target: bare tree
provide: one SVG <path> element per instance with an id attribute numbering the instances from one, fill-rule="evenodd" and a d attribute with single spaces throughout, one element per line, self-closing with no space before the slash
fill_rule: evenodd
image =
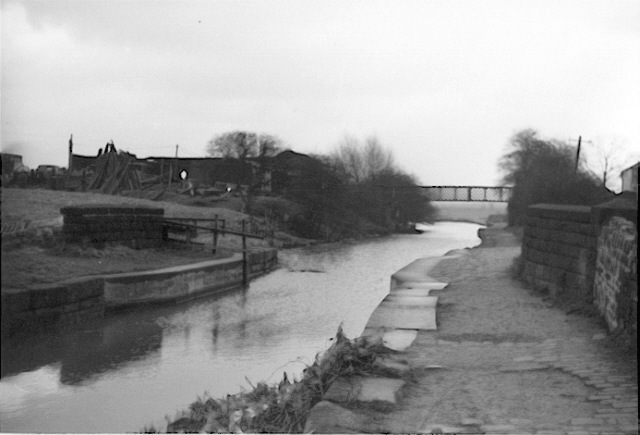
<path id="1" fill-rule="evenodd" d="M 390 170 L 394 167 L 394 159 L 391 151 L 384 148 L 378 139 L 374 136 L 367 138 L 364 144 L 352 136 L 346 136 L 343 140 L 332 154 L 332 158 L 336 164 L 340 167 L 350 182 L 357 184 L 374 179 L 383 171 Z"/>
<path id="2" fill-rule="evenodd" d="M 355 184 L 360 183 L 364 177 L 364 164 L 362 154 L 360 151 L 361 145 L 358 139 L 352 136 L 346 135 L 338 147 L 332 154 L 332 158 L 336 164 L 344 173 L 349 181 Z"/>
<path id="3" fill-rule="evenodd" d="M 241 160 L 248 169 L 246 180 L 247 185 L 246 193 L 241 187 L 238 191 L 243 203 L 243 208 L 246 213 L 251 213 L 254 194 L 264 188 L 267 182 L 270 169 L 270 158 L 279 153 L 281 141 L 277 137 L 270 135 L 260 135 L 243 131 L 233 131 L 218 135 L 210 140 L 206 147 L 206 151 L 210 156 Z"/>
<path id="4" fill-rule="evenodd" d="M 638 160 L 638 153 L 630 153 L 619 138 L 614 138 L 608 141 L 600 139 L 591 143 L 594 145 L 588 149 L 586 167 L 593 172 L 602 180 L 602 184 L 609 190 L 616 190 L 619 185 L 618 177 L 621 171 Z"/>
<path id="5" fill-rule="evenodd" d="M 252 157 L 270 157 L 276 154 L 279 150 L 281 142 L 277 137 L 270 135 L 260 135 L 243 131 L 233 131 L 218 135 L 209 141 L 206 148 L 206 152 L 210 155 L 215 157 L 245 159 Z"/>
<path id="6" fill-rule="evenodd" d="M 532 204 L 541 203 L 572 204 L 590 205 L 607 200 L 610 196 L 595 175 L 575 165 L 576 148 L 560 141 L 540 139 L 535 131 L 528 129 L 515 134 L 510 140 L 506 152 L 499 161 L 499 168 L 504 173 L 503 182 L 514 186 L 508 206 L 509 225 L 519 225 L 525 220 L 527 207 Z"/>
<path id="7" fill-rule="evenodd" d="M 380 174 L 386 171 L 393 169 L 394 165 L 394 161 L 393 154 L 382 146 L 377 137 L 373 136 L 367 138 L 363 151 L 363 157 L 365 177 L 369 179 L 375 179 Z"/>

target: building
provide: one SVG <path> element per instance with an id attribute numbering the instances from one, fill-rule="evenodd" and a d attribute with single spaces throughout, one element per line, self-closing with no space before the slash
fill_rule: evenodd
<path id="1" fill-rule="evenodd" d="M 5 185 L 13 179 L 15 174 L 22 173 L 26 174 L 29 173 L 29 169 L 22 162 L 22 156 L 14 154 L 6 153 L 0 153 L 1 158 L 2 172 L 2 184 Z"/>
<path id="2" fill-rule="evenodd" d="M 640 163 L 640 161 L 632 166 L 623 170 L 621 173 L 622 185 L 622 191 L 634 192 L 638 195 L 638 170 Z"/>
<path id="3" fill-rule="evenodd" d="M 22 156 L 14 154 L 2 153 L 1 156 L 2 171 L 2 175 L 11 175 L 14 171 L 18 167 L 22 166 Z"/>

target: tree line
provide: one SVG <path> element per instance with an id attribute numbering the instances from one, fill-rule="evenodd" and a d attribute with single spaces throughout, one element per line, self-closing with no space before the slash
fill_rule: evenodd
<path id="1" fill-rule="evenodd" d="M 594 205 L 613 198 L 614 194 L 606 187 L 607 177 L 610 176 L 611 168 L 610 162 L 611 154 L 607 154 L 607 161 L 602 174 L 595 174 L 580 155 L 577 147 L 555 139 L 547 140 L 541 139 L 536 131 L 529 129 L 517 133 L 510 139 L 505 153 L 499 161 L 499 168 L 503 174 L 502 183 L 513 186 L 512 195 L 508 204 L 509 225 L 520 225 L 524 223 L 527 207 L 532 204 L 541 203 L 580 205 Z"/>
<path id="2" fill-rule="evenodd" d="M 210 156 L 246 161 L 252 165 L 251 178 L 242 197 L 246 212 L 250 214 L 277 213 L 286 219 L 289 230 L 300 236 L 328 240 L 333 240 L 367 234 L 377 234 L 412 230 L 413 223 L 431 221 L 435 211 L 420 189 L 416 177 L 403 171 L 395 162 L 393 153 L 375 137 L 369 137 L 362 141 L 352 136 L 346 136 L 333 151 L 325 155 L 306 155 L 283 149 L 282 141 L 275 136 L 235 131 L 216 136 L 209 141 L 206 150 Z M 274 186 L 273 190 L 282 201 L 258 198 L 263 190 L 266 174 Z"/>

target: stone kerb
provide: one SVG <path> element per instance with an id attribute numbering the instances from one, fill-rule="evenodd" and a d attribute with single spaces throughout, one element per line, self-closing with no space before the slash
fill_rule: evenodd
<path id="1" fill-rule="evenodd" d="M 135 248 L 147 248 L 158 247 L 162 242 L 162 237 L 164 209 L 160 208 L 104 205 L 96 205 L 92 204 L 60 208 L 63 216 L 63 226 L 62 230 L 65 243 L 88 243 L 98 245 L 109 243 L 122 244 Z"/>
<path id="2" fill-rule="evenodd" d="M 436 318 L 437 297 L 429 293 L 445 289 L 448 284 L 440 282 L 429 276 L 429 272 L 436 264 L 448 259 L 458 258 L 457 254 L 443 257 L 420 258 L 391 275 L 390 292 L 372 313 L 362 335 L 375 342 L 379 340 L 386 347 L 398 353 L 378 358 L 374 364 L 384 369 L 389 377 L 373 376 L 345 376 L 337 378 L 330 386 L 319 403 L 308 412 L 304 433 L 380 432 L 378 428 L 361 418 L 361 414 L 347 410 L 354 403 L 360 403 L 371 408 L 375 405 L 394 406 L 397 402 L 398 394 L 407 382 L 401 377 L 411 369 L 401 354 L 413 344 L 420 330 L 432 331 L 437 329 Z"/>

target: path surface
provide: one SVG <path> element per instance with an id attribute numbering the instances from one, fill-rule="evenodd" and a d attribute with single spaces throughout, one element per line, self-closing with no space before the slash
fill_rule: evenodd
<path id="1" fill-rule="evenodd" d="M 508 232 L 491 230 L 482 246 L 441 262 L 428 275 L 449 285 L 445 290 L 431 292 L 439 297 L 437 309 L 437 330 L 420 330 L 410 346 L 395 356 L 411 368 L 411 375 L 405 384 L 394 386 L 397 400 L 341 403 L 335 406 L 328 399 L 323 403 L 325 419 L 332 415 L 332 426 L 316 425 L 316 431 L 408 433 L 481 433 L 580 434 L 638 433 L 637 356 L 617 349 L 598 318 L 566 313 L 510 277 L 509 268 L 520 252 L 519 244 Z"/>

